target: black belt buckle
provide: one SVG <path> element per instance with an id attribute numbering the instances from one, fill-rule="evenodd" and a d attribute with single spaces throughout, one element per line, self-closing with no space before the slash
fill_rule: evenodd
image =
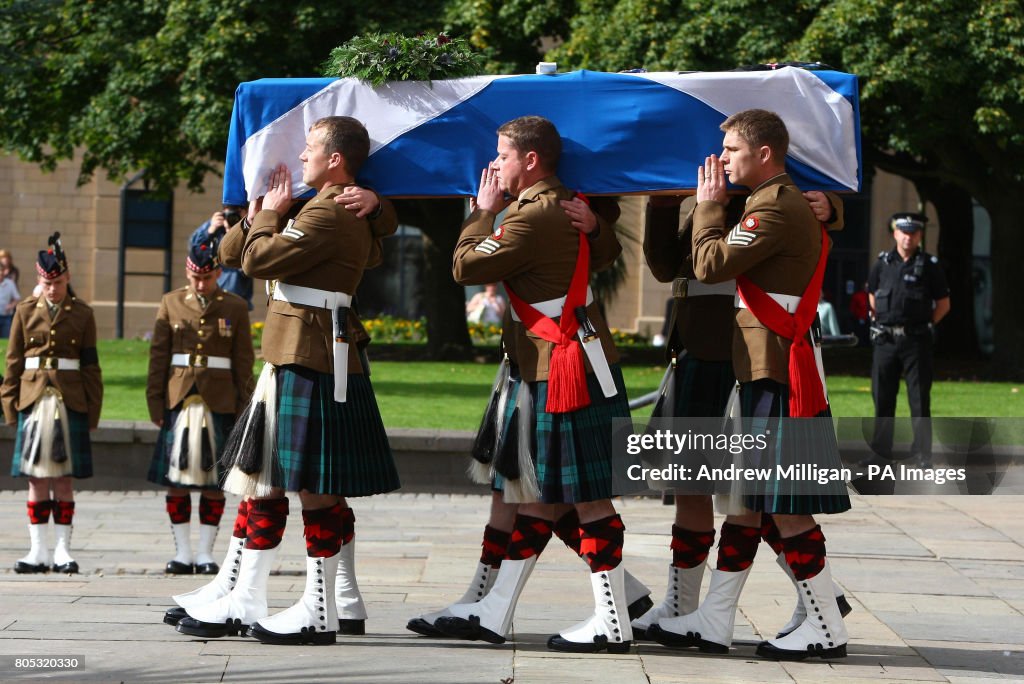
<path id="1" fill-rule="evenodd" d="M 891 342 L 893 339 L 890 329 L 886 326 L 878 324 L 872 324 L 869 329 L 869 335 L 871 343 L 882 343 Z"/>
<path id="2" fill-rule="evenodd" d="M 676 299 L 685 299 L 688 295 L 688 284 L 689 278 L 685 277 L 678 277 L 672 280 L 672 297 Z"/>

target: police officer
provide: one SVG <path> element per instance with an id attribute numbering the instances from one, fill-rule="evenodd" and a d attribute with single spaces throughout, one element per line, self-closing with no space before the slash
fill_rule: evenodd
<path id="1" fill-rule="evenodd" d="M 924 464 L 930 463 L 931 433 L 929 421 L 916 420 L 930 417 L 930 394 L 933 372 L 932 329 L 950 310 L 949 291 L 944 273 L 935 257 L 928 254 L 920 247 L 927 218 L 923 214 L 895 213 L 889 221 L 896 248 L 880 253 L 870 272 L 868 282 L 869 301 L 873 317 L 871 335 L 873 343 L 872 390 L 875 407 L 876 424 L 872 447 L 876 454 L 886 458 L 892 457 L 893 419 L 901 374 L 905 375 L 911 415 L 915 420 L 912 452 Z"/>

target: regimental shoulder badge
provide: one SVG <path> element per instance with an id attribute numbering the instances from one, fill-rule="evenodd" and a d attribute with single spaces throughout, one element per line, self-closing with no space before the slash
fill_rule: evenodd
<path id="1" fill-rule="evenodd" d="M 759 225 L 759 219 L 755 216 L 751 214 L 735 225 L 729 234 L 726 241 L 728 245 L 745 246 L 749 246 L 759 234 L 755 231 Z"/>
<path id="2" fill-rule="evenodd" d="M 474 248 L 474 251 L 489 255 L 493 254 L 495 252 L 501 247 L 501 243 L 489 236 L 486 238 Z"/>
<path id="3" fill-rule="evenodd" d="M 298 240 L 306 234 L 294 227 L 295 219 L 290 219 L 281 233 L 282 236 L 294 240 Z"/>
<path id="4" fill-rule="evenodd" d="M 493 236 L 494 240 L 500 240 L 504 234 L 504 227 L 500 225 L 493 230 Z"/>

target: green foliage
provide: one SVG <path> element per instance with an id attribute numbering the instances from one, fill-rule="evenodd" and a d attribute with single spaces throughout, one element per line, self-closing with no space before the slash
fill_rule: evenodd
<path id="1" fill-rule="evenodd" d="M 577 2 L 573 0 L 449 0 L 446 4 L 446 19 L 451 30 L 460 35 L 467 35 L 471 45 L 486 57 L 485 72 L 493 74 L 533 73 L 536 62 L 544 56 L 542 43 L 557 42 L 569 36 L 569 21 L 577 10 Z"/>
<path id="2" fill-rule="evenodd" d="M 483 57 L 473 52 L 466 39 L 451 39 L 446 33 L 440 33 L 435 37 L 410 37 L 395 33 L 374 33 L 355 37 L 333 50 L 322 71 L 325 76 L 355 77 L 376 87 L 388 81 L 427 80 L 462 77 L 480 74 L 483 67 Z"/>

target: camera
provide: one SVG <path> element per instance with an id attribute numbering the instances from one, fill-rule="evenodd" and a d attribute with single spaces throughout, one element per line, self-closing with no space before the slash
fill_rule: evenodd
<path id="1" fill-rule="evenodd" d="M 233 208 L 231 209 L 225 209 L 224 214 L 226 223 L 229 227 L 233 226 L 239 222 L 242 218 L 240 212 Z"/>

